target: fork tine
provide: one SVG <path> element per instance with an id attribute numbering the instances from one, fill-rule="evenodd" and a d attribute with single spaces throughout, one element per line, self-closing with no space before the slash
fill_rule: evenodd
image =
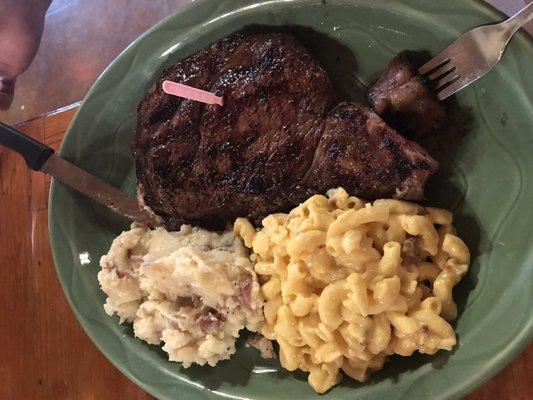
<path id="1" fill-rule="evenodd" d="M 464 79 L 457 79 L 452 83 L 444 88 L 444 89 L 437 93 L 437 98 L 442 101 L 455 93 L 464 87 Z"/>
<path id="2" fill-rule="evenodd" d="M 435 81 L 435 87 L 437 92 L 443 89 L 446 85 L 451 84 L 458 80 L 461 76 L 455 73 L 452 73 L 447 75 L 441 79 L 437 81 Z"/>
<path id="3" fill-rule="evenodd" d="M 420 73 L 418 74 L 424 75 L 429 72 L 433 70 L 446 64 L 451 61 L 449 57 L 441 52 L 419 68 L 418 72 Z"/>
<path id="4" fill-rule="evenodd" d="M 448 63 L 443 64 L 443 66 L 439 68 L 429 75 L 427 77 L 430 81 L 434 81 L 438 79 L 442 78 L 455 70 L 456 68 L 453 64 L 448 62 Z"/>

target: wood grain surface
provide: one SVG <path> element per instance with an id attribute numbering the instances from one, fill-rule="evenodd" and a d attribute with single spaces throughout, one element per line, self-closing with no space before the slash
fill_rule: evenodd
<path id="1" fill-rule="evenodd" d="M 43 174 L 31 172 L 20 156 L 0 146 L 0 250 L 2 267 L 0 273 L 0 399 L 19 400 L 27 399 L 82 400 L 152 399 L 153 398 L 128 380 L 108 362 L 86 335 L 70 310 L 56 276 L 50 251 L 47 221 L 48 194 L 50 179 Z M 533 385 L 527 382 L 533 378 L 533 345 L 530 345 L 521 355 L 495 377 L 465 399 L 472 400 L 533 400 Z M 76 110 L 72 107 L 55 113 L 39 117 L 17 126 L 23 131 L 35 138 L 57 149 L 66 129 Z"/>

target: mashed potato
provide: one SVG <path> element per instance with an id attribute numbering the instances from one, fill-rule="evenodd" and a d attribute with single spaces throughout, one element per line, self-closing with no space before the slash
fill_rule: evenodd
<path id="1" fill-rule="evenodd" d="M 193 363 L 214 365 L 220 360 L 228 359 L 235 351 L 235 340 L 243 328 L 256 332 L 260 330 L 263 322 L 262 301 L 256 276 L 242 241 L 230 231 L 221 234 L 183 225 L 179 232 L 168 232 L 163 228 L 151 230 L 133 224 L 131 230 L 124 232 L 114 240 L 108 253 L 101 258 L 98 279 L 102 289 L 108 296 L 104 308 L 109 315 L 117 314 L 122 322 L 132 322 L 135 335 L 151 344 L 164 343 L 163 349 L 168 353 L 170 361 L 180 361 L 186 368 Z"/>

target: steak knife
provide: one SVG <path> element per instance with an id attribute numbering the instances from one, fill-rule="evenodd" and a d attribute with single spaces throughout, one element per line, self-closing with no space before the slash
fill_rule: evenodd
<path id="1" fill-rule="evenodd" d="M 24 159 L 29 168 L 49 174 L 61 182 L 104 205 L 116 212 L 134 221 L 147 226 L 155 226 L 155 219 L 146 211 L 141 209 L 136 199 L 130 197 L 121 191 L 73 164 L 58 156 L 53 149 L 15 129 L 0 122 L 0 144 L 20 154 Z"/>

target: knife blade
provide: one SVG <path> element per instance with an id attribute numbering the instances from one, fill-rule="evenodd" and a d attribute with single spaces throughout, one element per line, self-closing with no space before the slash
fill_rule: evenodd
<path id="1" fill-rule="evenodd" d="M 54 152 L 41 167 L 41 171 L 49 174 L 61 182 L 95 200 L 100 203 L 105 205 L 112 210 L 134 221 L 141 222 L 146 222 L 150 220 L 148 213 L 141 210 L 137 201 L 109 184 L 60 157 Z"/>
<path id="2" fill-rule="evenodd" d="M 109 184 L 57 155 L 54 150 L 17 130 L 0 122 L 0 144 L 21 154 L 31 169 L 49 174 L 59 181 L 104 205 L 116 212 L 134 221 L 147 226 L 155 226 L 157 221 L 151 214 L 141 208 L 136 199 L 132 198 Z"/>

